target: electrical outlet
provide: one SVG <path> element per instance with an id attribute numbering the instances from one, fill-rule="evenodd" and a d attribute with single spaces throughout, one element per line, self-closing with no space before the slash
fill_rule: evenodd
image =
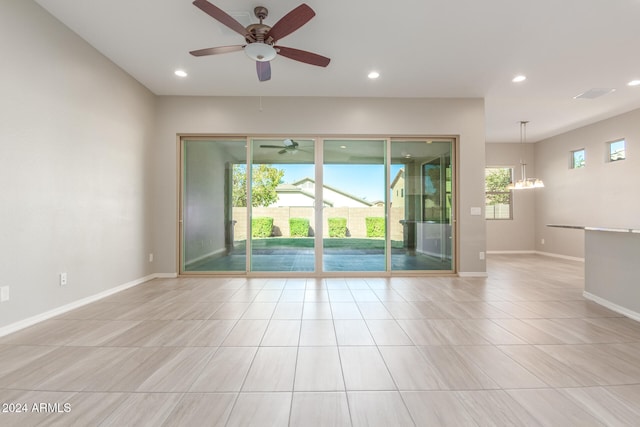
<path id="1" fill-rule="evenodd" d="M 10 295 L 9 290 L 10 292 L 10 290 L 9 286 L 2 286 L 4 287 L 0 287 L 0 302 L 4 302 L 9 301 Z"/>
<path id="2" fill-rule="evenodd" d="M 59 278 L 59 284 L 60 286 L 64 286 L 67 285 L 67 273 L 60 273 Z"/>
<path id="3" fill-rule="evenodd" d="M 545 244 L 545 240 L 543 237 L 541 240 L 541 244 L 544 245 Z"/>
<path id="4" fill-rule="evenodd" d="M 480 260 L 484 260 L 485 258 L 485 252 L 481 252 L 483 251 L 479 252 L 479 258 Z"/>
<path id="5" fill-rule="evenodd" d="M 149 253 L 148 258 L 148 260 L 150 263 L 154 261 L 154 255 L 153 253 Z"/>

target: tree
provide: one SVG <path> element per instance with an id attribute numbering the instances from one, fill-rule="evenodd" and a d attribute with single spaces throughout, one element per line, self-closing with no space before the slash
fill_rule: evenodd
<path id="1" fill-rule="evenodd" d="M 247 207 L 246 180 L 246 165 L 234 164 L 232 173 L 233 177 L 232 192 L 232 207 Z"/>
<path id="2" fill-rule="evenodd" d="M 285 171 L 266 164 L 254 165 L 252 169 L 252 207 L 266 207 L 274 203 L 278 200 L 278 196 L 275 190 L 278 185 L 282 183 Z M 233 207 L 247 207 L 247 198 L 246 187 L 247 179 L 246 166 L 237 164 L 233 166 Z"/>
<path id="3" fill-rule="evenodd" d="M 510 194 L 507 187 L 511 182 L 511 169 L 507 168 L 487 168 L 485 176 L 485 185 L 486 197 L 489 202 L 488 205 L 503 204 L 510 204 Z"/>

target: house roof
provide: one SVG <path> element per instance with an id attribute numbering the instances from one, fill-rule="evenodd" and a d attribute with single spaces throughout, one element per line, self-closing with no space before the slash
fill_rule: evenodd
<path id="1" fill-rule="evenodd" d="M 324 183 L 323 188 L 330 190 L 334 192 L 342 195 L 349 198 L 353 199 L 353 200 L 368 206 L 373 206 L 375 202 L 370 202 L 368 201 L 353 195 L 338 188 L 325 184 Z M 305 182 L 311 182 L 315 184 L 315 180 L 309 177 L 306 177 L 302 179 L 294 182 L 291 185 L 298 186 Z"/>
<path id="2" fill-rule="evenodd" d="M 399 169 L 391 184 L 391 188 L 393 188 L 397 183 L 399 179 L 404 177 L 404 169 L 402 168 L 403 169 Z"/>

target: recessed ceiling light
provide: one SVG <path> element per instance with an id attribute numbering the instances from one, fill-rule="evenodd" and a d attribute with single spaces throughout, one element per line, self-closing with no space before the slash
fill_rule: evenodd
<path id="1" fill-rule="evenodd" d="M 174 72 L 175 75 L 179 77 L 187 77 L 188 75 L 184 70 L 180 70 L 180 69 Z"/>
<path id="2" fill-rule="evenodd" d="M 631 81 L 626 85 L 631 86 L 640 86 L 640 80 L 633 80 Z"/>
<path id="3" fill-rule="evenodd" d="M 524 75 L 516 75 L 512 80 L 512 82 L 517 83 L 525 81 L 527 77 Z"/>
<path id="4" fill-rule="evenodd" d="M 375 71 L 371 71 L 368 75 L 368 78 L 371 79 L 376 79 L 380 77 L 380 76 L 379 72 Z"/>
<path id="5" fill-rule="evenodd" d="M 341 145 L 340 147 L 341 149 L 345 149 L 348 148 L 344 145 Z"/>

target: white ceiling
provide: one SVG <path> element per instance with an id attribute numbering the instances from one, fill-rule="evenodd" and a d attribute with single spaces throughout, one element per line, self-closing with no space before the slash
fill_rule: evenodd
<path id="1" fill-rule="evenodd" d="M 243 43 L 242 38 L 192 5 L 190 0 L 36 0 L 39 4 L 157 95 L 392 97 L 484 97 L 486 104 L 486 142 L 517 142 L 519 138 L 519 120 L 529 120 L 528 141 L 532 142 L 640 107 L 640 86 L 628 87 L 627 82 L 640 78 L 640 0 L 393 0 L 306 0 L 317 14 L 312 20 L 277 44 L 318 53 L 333 59 L 327 68 L 316 67 L 279 57 L 272 61 L 272 81 L 258 83 L 254 64 L 241 52 L 198 58 L 188 55 L 190 50 Z M 257 22 L 252 12 L 255 6 L 262 5 L 270 9 L 265 24 L 272 25 L 303 0 L 212 0 L 214 4 L 233 16 Z M 572 99 L 576 95 L 593 88 L 614 88 L 615 92 L 596 99 Z M 520 72 L 529 78 L 523 83 L 515 84 L 510 80 Z M 172 73 L 178 68 L 186 70 L 190 75 L 182 80 Z M 365 76 L 375 68 L 382 76 L 373 82 Z"/>

